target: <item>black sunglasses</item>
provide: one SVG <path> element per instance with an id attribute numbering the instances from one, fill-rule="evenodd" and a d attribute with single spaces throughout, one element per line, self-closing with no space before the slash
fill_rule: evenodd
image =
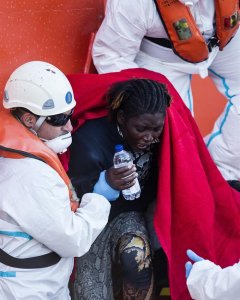
<path id="1" fill-rule="evenodd" d="M 45 121 L 49 124 L 53 126 L 62 126 L 66 125 L 69 120 L 71 117 L 73 113 L 74 109 L 73 108 L 69 114 L 65 114 L 63 113 L 51 116 L 46 117 Z"/>

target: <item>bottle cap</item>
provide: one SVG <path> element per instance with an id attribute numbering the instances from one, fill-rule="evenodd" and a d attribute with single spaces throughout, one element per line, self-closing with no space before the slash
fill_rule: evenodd
<path id="1" fill-rule="evenodd" d="M 123 145 L 122 144 L 118 144 L 116 145 L 115 146 L 115 152 L 119 152 L 123 150 Z"/>

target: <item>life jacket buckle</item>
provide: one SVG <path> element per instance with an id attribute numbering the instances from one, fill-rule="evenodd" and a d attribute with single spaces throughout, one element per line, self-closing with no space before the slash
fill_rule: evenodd
<path id="1" fill-rule="evenodd" d="M 218 38 L 215 36 L 214 36 L 210 38 L 207 44 L 209 52 L 212 52 L 212 49 L 217 46 L 219 46 L 220 43 Z"/>

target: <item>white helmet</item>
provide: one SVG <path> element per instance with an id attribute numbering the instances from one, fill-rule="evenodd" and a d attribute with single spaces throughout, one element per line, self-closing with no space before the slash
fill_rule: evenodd
<path id="1" fill-rule="evenodd" d="M 4 92 L 3 106 L 8 109 L 19 107 L 22 107 L 27 109 L 33 113 L 40 116 L 49 116 L 63 113 L 73 108 L 76 104 L 73 94 L 72 88 L 66 76 L 56 67 L 46 62 L 38 61 L 31 61 L 20 66 L 12 73 L 6 84 Z"/>

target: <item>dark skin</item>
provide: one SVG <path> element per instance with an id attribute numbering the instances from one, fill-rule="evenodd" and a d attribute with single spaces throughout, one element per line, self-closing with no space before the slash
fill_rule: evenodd
<path id="1" fill-rule="evenodd" d="M 163 129 L 165 117 L 164 113 L 160 113 L 152 114 L 148 113 L 128 118 L 125 117 L 123 111 L 119 111 L 117 116 L 117 120 L 120 128 L 126 141 L 131 148 L 136 151 L 147 150 L 153 142 L 160 137 Z M 129 188 L 134 185 L 135 182 L 138 175 L 136 171 L 136 166 L 132 164 L 131 168 L 126 167 L 118 168 L 114 168 L 113 166 L 106 171 L 106 179 L 109 185 L 113 188 L 120 191 Z"/>

